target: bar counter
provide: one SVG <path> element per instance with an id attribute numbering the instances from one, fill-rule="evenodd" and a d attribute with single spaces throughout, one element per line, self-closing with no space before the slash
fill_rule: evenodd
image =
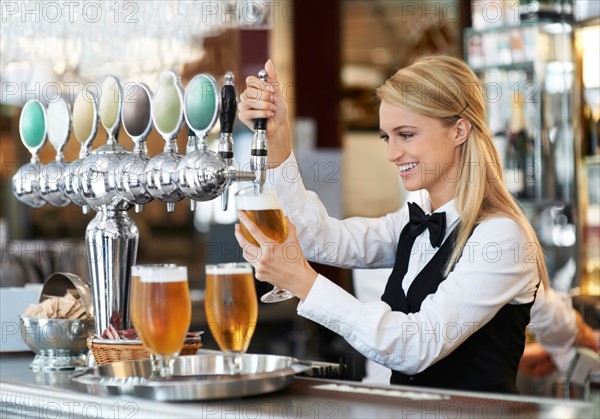
<path id="1" fill-rule="evenodd" d="M 597 403 L 517 396 L 511 396 L 396 386 L 382 386 L 364 385 L 355 382 L 295 377 L 291 385 L 280 391 L 259 396 L 224 400 L 181 402 L 159 402 L 139 398 L 120 396 L 103 397 L 87 393 L 83 386 L 70 380 L 70 372 L 48 372 L 34 373 L 28 367 L 34 356 L 29 353 L 0 354 L 0 418 L 79 418 L 180 418 L 191 417 L 222 418 L 393 418 L 402 417 L 499 418 L 600 417 L 600 408 Z"/>

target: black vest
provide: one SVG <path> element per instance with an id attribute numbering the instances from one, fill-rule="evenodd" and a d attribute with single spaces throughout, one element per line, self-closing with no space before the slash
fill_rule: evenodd
<path id="1" fill-rule="evenodd" d="M 412 385 L 463 390 L 517 393 L 515 382 L 518 365 L 525 346 L 525 328 L 530 320 L 531 303 L 516 305 L 507 304 L 485 325 L 474 333 L 465 341 L 448 355 L 419 373 L 411 376 L 392 370 L 391 384 Z M 393 310 L 408 314 L 420 311 L 421 304 L 428 295 L 436 292 L 437 288 L 444 279 L 443 270 L 455 244 L 458 227 L 453 231 L 430 261 L 415 278 L 406 296 L 402 287 L 402 281 L 407 271 L 410 254 L 415 240 L 410 238 L 407 225 L 402 231 L 399 241 L 394 269 L 389 278 L 382 298 Z M 455 339 L 458 328 L 449 326 L 439 325 L 438 329 L 440 338 Z M 428 330 L 422 330 L 424 325 L 417 325 L 422 331 L 432 333 L 433 327 Z"/>

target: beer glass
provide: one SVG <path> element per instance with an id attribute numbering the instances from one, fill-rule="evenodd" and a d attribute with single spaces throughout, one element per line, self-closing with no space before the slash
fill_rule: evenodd
<path id="1" fill-rule="evenodd" d="M 237 209 L 242 211 L 252 220 L 253 220 L 264 234 L 277 243 L 282 243 L 287 238 L 288 230 L 286 219 L 280 204 L 274 190 L 264 186 L 262 192 L 256 192 L 254 186 L 239 190 L 235 195 Z M 283 301 L 294 297 L 293 293 L 275 286 L 272 290 L 261 297 L 261 302 L 270 303 Z M 258 242 L 254 238 L 241 222 L 240 224 L 241 230 L 245 237 L 252 243 L 259 246 Z"/>
<path id="2" fill-rule="evenodd" d="M 191 322 L 191 303 L 187 279 L 187 267 L 174 265 L 137 265 L 132 267 L 131 312 L 133 324 L 144 347 L 151 353 L 152 367 L 152 378 L 164 377 L 168 378 L 172 375 L 174 360 L 183 344 Z"/>
<path id="3" fill-rule="evenodd" d="M 241 356 L 247 349 L 255 329 L 258 311 L 252 266 L 247 263 L 224 263 L 207 265 L 206 270 L 205 310 L 209 328 L 219 347 L 226 355 L 229 368 L 232 375 L 242 372 Z"/>

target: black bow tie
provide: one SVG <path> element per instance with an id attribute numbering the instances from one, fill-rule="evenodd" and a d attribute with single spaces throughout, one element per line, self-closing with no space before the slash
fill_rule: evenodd
<path id="1" fill-rule="evenodd" d="M 433 247 L 439 247 L 441 246 L 446 228 L 446 219 L 445 212 L 437 212 L 427 216 L 424 211 L 417 204 L 408 202 L 410 220 L 409 223 L 409 232 L 412 239 L 418 236 L 427 228 L 429 229 L 430 237 L 430 241 Z"/>

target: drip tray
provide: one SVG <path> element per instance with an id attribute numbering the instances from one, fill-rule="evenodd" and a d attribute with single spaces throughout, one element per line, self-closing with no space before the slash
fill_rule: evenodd
<path id="1" fill-rule="evenodd" d="M 128 395 L 161 401 L 178 401 L 224 399 L 264 394 L 282 389 L 290 385 L 295 375 L 312 367 L 293 358 L 273 355 L 245 354 L 241 356 L 241 374 L 228 374 L 228 361 L 222 353 L 184 356 L 175 359 L 174 376 L 168 379 L 150 379 L 151 371 L 151 364 L 149 359 L 119 362 L 89 368 L 76 372 L 71 379 L 85 385 L 90 393 L 98 395 Z"/>

